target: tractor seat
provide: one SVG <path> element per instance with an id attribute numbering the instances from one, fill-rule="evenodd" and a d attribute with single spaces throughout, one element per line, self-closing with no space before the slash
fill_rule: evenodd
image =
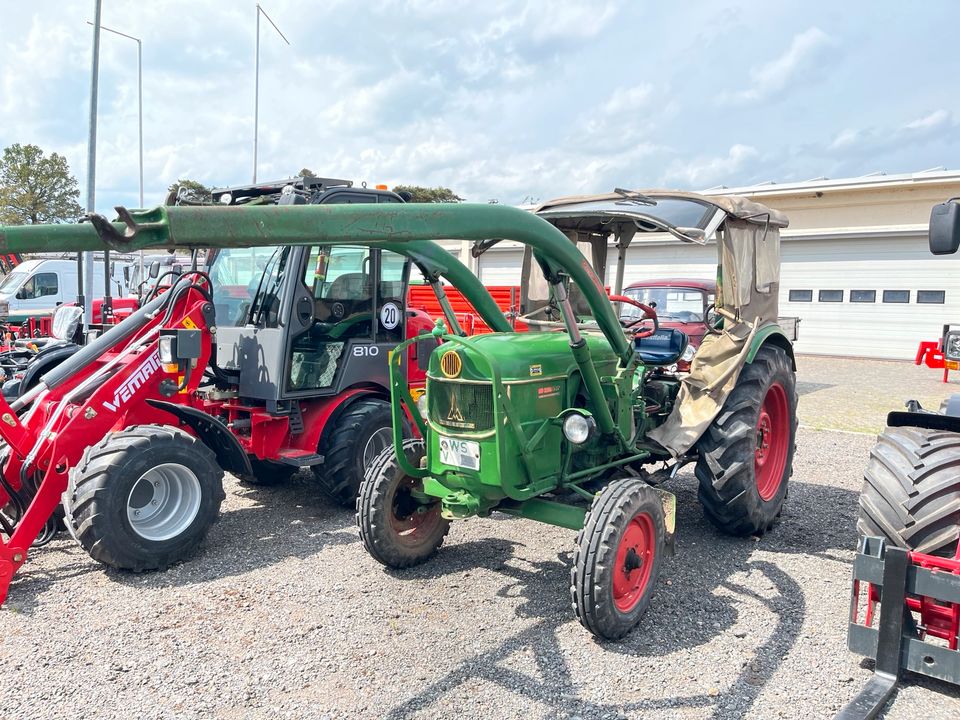
<path id="1" fill-rule="evenodd" d="M 634 340 L 635 350 L 644 364 L 658 366 L 672 364 L 679 359 L 688 345 L 688 338 L 684 332 L 674 328 L 659 328 L 652 336 Z"/>

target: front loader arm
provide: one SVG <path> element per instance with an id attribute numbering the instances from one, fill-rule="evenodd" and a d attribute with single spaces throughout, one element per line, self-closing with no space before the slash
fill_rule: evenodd
<path id="1" fill-rule="evenodd" d="M 149 422 L 170 423 L 171 415 L 148 404 L 150 398 L 182 403 L 199 385 L 211 354 L 211 334 L 202 333 L 200 357 L 182 393 L 175 390 L 183 382 L 182 368 L 164 366 L 159 359 L 158 340 L 161 327 L 207 327 L 212 320 L 212 307 L 204 293 L 192 288 L 176 296 L 171 290 L 165 301 L 175 303 L 166 321 L 163 303 L 144 325 L 118 335 L 119 341 L 102 347 L 95 358 L 61 381 L 50 380 L 51 388 L 41 382 L 41 392 L 21 417 L 0 397 L 0 436 L 7 446 L 0 481 L 0 506 L 13 513 L 13 527 L 2 527 L 8 539 L 0 544 L 0 604 L 15 572 L 25 562 L 30 547 L 47 524 L 67 487 L 70 470 L 79 463 L 87 447 L 98 442 L 110 432 L 130 425 Z"/>

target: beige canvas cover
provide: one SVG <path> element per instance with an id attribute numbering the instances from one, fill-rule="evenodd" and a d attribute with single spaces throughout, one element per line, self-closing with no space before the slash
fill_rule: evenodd
<path id="1" fill-rule="evenodd" d="M 774 222 L 758 224 L 753 217 L 741 219 L 728 217 L 717 237 L 718 260 L 721 268 L 717 299 L 718 312 L 724 317 L 724 328 L 721 334 L 709 334 L 705 336 L 693 359 L 689 375 L 683 379 L 674 410 L 664 424 L 649 433 L 649 437 L 663 446 L 676 456 L 686 453 L 706 431 L 732 391 L 743 367 L 754 335 L 762 327 L 776 323 L 778 315 L 779 273 L 779 228 L 786 225 Z"/>
<path id="2" fill-rule="evenodd" d="M 690 192 L 658 189 L 648 190 L 630 191 L 653 198 L 662 197 L 685 198 L 711 204 L 727 213 L 731 218 L 749 221 L 754 223 L 770 225 L 779 228 L 787 227 L 789 223 L 787 216 L 781 212 L 741 196 L 709 196 Z M 534 208 L 532 212 L 537 213 L 547 210 L 580 203 L 591 202 L 624 200 L 626 195 L 619 193 L 607 193 L 596 195 L 568 196 L 550 200 Z"/>

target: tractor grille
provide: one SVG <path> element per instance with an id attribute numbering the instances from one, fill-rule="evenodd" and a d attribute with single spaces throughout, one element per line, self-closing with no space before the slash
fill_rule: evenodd
<path id="1" fill-rule="evenodd" d="M 453 429 L 475 432 L 488 430 L 494 428 L 492 386 L 488 384 L 480 384 L 456 382 L 441 382 L 430 379 L 427 392 L 428 396 L 430 418 L 435 424 Z"/>

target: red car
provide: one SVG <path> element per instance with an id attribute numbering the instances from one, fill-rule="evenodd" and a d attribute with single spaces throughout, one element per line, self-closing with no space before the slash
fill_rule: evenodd
<path id="1" fill-rule="evenodd" d="M 686 334 L 689 340 L 688 348 L 677 364 L 677 372 L 688 372 L 693 355 L 707 331 L 707 314 L 716 300 L 716 281 L 685 278 L 669 278 L 645 280 L 632 283 L 625 288 L 622 294 L 654 308 L 657 312 L 660 327 L 677 329 Z M 638 318 L 641 310 L 623 303 L 621 307 L 621 319 L 625 320 Z"/>

